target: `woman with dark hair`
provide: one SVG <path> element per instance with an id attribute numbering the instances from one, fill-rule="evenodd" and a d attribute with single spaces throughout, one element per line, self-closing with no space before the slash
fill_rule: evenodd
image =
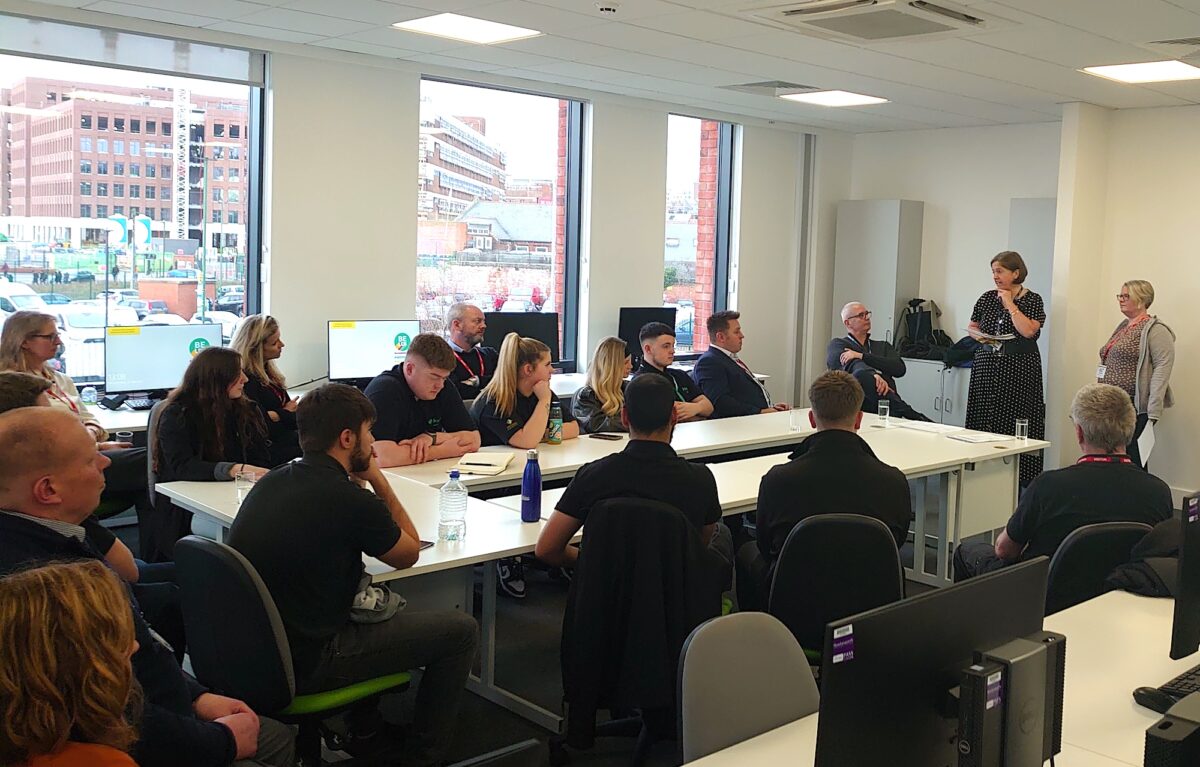
<path id="1" fill-rule="evenodd" d="M 1019 253 L 1005 250 L 991 259 L 992 276 L 996 289 L 985 292 L 975 303 L 968 328 L 970 334 L 983 342 L 975 352 L 969 388 L 965 424 L 968 429 L 1004 434 L 1013 434 L 1017 419 L 1028 420 L 1028 438 L 1040 439 L 1044 438 L 1045 410 L 1040 353 L 1036 343 L 1046 319 L 1046 313 L 1041 296 L 1023 286 L 1029 271 Z M 1042 471 L 1043 459 L 1041 451 L 1020 455 L 1019 483 L 1025 487 Z M 995 341 L 993 337 L 1010 335 L 1011 340 Z"/>
<path id="2" fill-rule="evenodd" d="M 138 737 L 132 722 L 140 718 L 141 692 L 133 674 L 131 658 L 138 648 L 128 602 L 118 578 L 98 561 L 53 564 L 12 574 L 0 580 L 0 764 L 17 764 L 32 767 L 137 767 L 127 752 Z"/>
<path id="3" fill-rule="evenodd" d="M 243 372 L 241 355 L 230 349 L 210 346 L 196 355 L 185 372 L 181 383 L 157 409 L 150 423 L 149 438 L 154 481 L 232 481 L 240 472 L 249 472 L 257 478 L 265 474 L 271 464 L 270 447 L 266 426 L 257 405 L 242 395 L 248 377 Z M 151 519 L 144 521 L 141 528 L 147 540 L 142 542 L 142 553 L 149 561 L 170 561 L 175 541 L 190 533 L 191 513 L 171 503 L 168 497 L 155 493 Z"/>

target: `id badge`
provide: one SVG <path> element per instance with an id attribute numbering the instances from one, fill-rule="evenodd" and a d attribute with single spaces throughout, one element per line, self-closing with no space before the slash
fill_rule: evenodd
<path id="1" fill-rule="evenodd" d="M 1102 381 L 1106 374 L 1107 368 L 1105 364 L 1100 364 L 1097 368 L 1096 373 L 1096 377 L 1097 381 Z"/>

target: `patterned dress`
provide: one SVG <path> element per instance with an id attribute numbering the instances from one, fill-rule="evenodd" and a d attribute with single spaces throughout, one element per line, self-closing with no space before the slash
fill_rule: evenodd
<path id="1" fill-rule="evenodd" d="M 1029 419 L 1029 438 L 1044 439 L 1045 407 L 1040 354 L 1035 345 L 1029 353 L 1017 355 L 1002 354 L 985 345 L 976 350 L 971 375 L 966 415 L 966 428 L 1002 434 L 1014 434 L 1016 419 Z M 995 290 L 983 294 L 976 302 L 970 318 L 983 332 L 994 335 L 1017 333 L 1010 317 Z M 1046 316 L 1042 298 L 1036 293 L 1027 290 L 1014 304 L 1027 318 L 1045 324 Z M 1043 456 L 1041 451 L 1020 455 L 1020 484 L 1025 487 L 1042 471 Z M 1040 327 L 1031 340 L 1036 341 L 1042 331 Z"/>

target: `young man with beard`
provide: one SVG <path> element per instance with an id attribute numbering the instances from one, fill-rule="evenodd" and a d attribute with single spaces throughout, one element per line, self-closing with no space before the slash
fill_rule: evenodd
<path id="1" fill-rule="evenodd" d="M 242 504 L 228 541 L 254 565 L 275 601 L 290 643 L 298 693 L 315 693 L 422 666 L 424 670 L 417 699 L 414 736 L 405 742 L 405 764 L 426 765 L 442 761 L 452 736 L 460 698 L 477 649 L 478 629 L 471 615 L 455 610 L 399 612 L 382 622 L 351 622 L 351 609 L 363 575 L 363 553 L 398 569 L 410 567 L 418 560 L 419 538 L 416 528 L 382 472 L 372 452 L 375 411 L 369 400 L 354 387 L 330 383 L 305 395 L 296 413 L 303 458 L 273 470 L 258 482 Z M 349 722 L 353 739 L 371 738 L 379 726 L 378 712 L 370 704 L 350 711 Z"/>

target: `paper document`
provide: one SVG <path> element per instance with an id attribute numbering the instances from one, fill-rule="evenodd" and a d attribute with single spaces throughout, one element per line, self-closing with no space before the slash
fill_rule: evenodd
<path id="1" fill-rule="evenodd" d="M 962 427 L 957 426 L 950 424 L 945 424 L 930 422 L 901 420 L 897 423 L 903 428 L 937 434 L 945 434 L 962 431 Z"/>
<path id="2" fill-rule="evenodd" d="M 1006 441 L 1013 439 L 1011 436 L 980 432 L 963 432 L 947 435 L 949 439 L 953 439 L 969 443 L 984 443 Z"/>
<path id="3" fill-rule="evenodd" d="M 1140 459 L 1143 466 L 1147 464 L 1151 453 L 1155 444 L 1154 423 L 1148 420 L 1143 431 L 1137 442 Z"/>
<path id="4" fill-rule="evenodd" d="M 1013 333 L 1009 333 L 996 335 L 989 334 L 979 330 L 967 328 L 967 333 L 977 340 L 984 343 L 997 343 L 1010 340 L 1014 340 L 1017 336 Z"/>
<path id="5" fill-rule="evenodd" d="M 513 452 L 489 452 L 487 453 L 470 453 L 462 456 L 454 468 L 465 474 L 469 474 L 489 476 L 496 475 L 504 471 L 512 460 Z"/>

